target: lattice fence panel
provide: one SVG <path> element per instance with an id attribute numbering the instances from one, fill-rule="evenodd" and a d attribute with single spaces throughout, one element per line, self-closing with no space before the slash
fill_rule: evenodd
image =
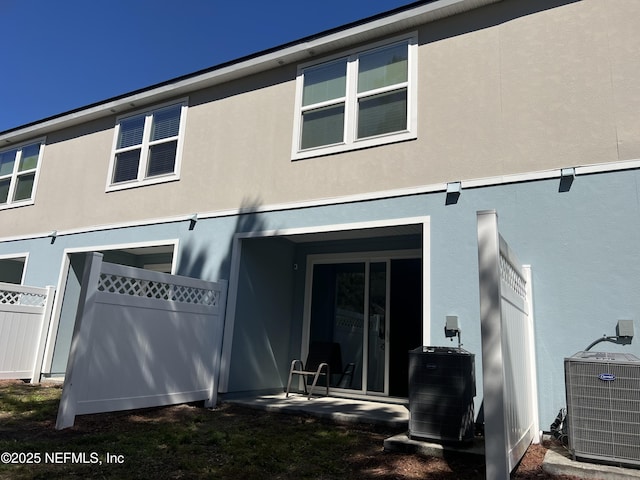
<path id="1" fill-rule="evenodd" d="M 517 294 L 522 298 L 526 298 L 526 281 L 523 277 L 511 264 L 503 255 L 500 255 L 500 269 L 501 279 Z"/>
<path id="2" fill-rule="evenodd" d="M 118 275 L 101 273 L 97 291 L 162 300 L 167 300 L 190 304 L 202 305 L 215 307 L 218 306 L 220 299 L 220 291 L 197 288 L 155 281 L 146 280 Z"/>
<path id="3" fill-rule="evenodd" d="M 47 296 L 41 294 L 17 292 L 6 290 L 0 290 L 0 304 L 11 305 L 16 305 L 38 307 L 43 307 L 46 302 Z"/>

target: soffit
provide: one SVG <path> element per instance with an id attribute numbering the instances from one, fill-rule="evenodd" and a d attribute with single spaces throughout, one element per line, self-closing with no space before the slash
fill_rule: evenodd
<path id="1" fill-rule="evenodd" d="M 139 247 L 127 248 L 119 249 L 120 251 L 134 255 L 147 255 L 162 254 L 173 253 L 174 245 L 160 245 L 158 246 L 143 247 Z"/>
<path id="2" fill-rule="evenodd" d="M 397 236 L 418 235 L 422 234 L 422 224 L 410 224 L 404 225 L 346 230 L 321 232 L 290 235 L 284 235 L 281 237 L 295 243 L 302 243 L 332 241 L 348 240 L 372 238 L 377 238 Z"/>

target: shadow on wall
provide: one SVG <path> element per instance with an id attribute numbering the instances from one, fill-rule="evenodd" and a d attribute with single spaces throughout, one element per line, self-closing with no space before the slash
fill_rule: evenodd
<path id="1" fill-rule="evenodd" d="M 186 248 L 181 253 L 179 274 L 208 279 L 211 271 L 218 267 L 219 277 L 230 281 L 230 300 L 233 304 L 227 303 L 227 319 L 234 323 L 226 327 L 230 345 L 223 345 L 224 356 L 221 360 L 222 370 L 229 373 L 229 391 L 283 388 L 290 355 L 289 333 L 291 326 L 291 297 L 293 289 L 293 279 L 287 275 L 293 260 L 287 256 L 291 252 L 289 242 L 276 237 L 243 238 L 237 246 L 235 235 L 270 230 L 259 213 L 261 202 L 255 198 L 246 198 L 243 202 L 239 213 L 230 229 L 218 229 L 214 221 L 212 231 L 202 228 L 199 240 L 201 248 Z M 222 246 L 226 240 L 225 254 L 221 256 L 215 251 L 217 239 Z M 236 271 L 232 271 L 233 254 L 242 255 Z M 205 226 L 204 222 L 194 227 L 194 232 Z"/>
<path id="2" fill-rule="evenodd" d="M 205 226 L 198 225 L 203 220 L 190 220 L 189 231 L 193 231 L 201 246 L 197 246 L 194 242 L 188 243 L 180 251 L 177 274 L 185 276 L 207 280 L 215 280 L 222 279 L 229 280 L 234 238 L 235 234 L 240 233 L 264 230 L 265 226 L 263 221 L 259 217 L 258 212 L 261 202 L 259 198 L 251 199 L 246 197 L 242 203 L 234 226 L 228 236 L 228 242 L 225 248 L 225 252 L 220 258 L 217 270 L 219 274 L 213 279 L 207 277 L 207 270 L 216 270 L 209 265 L 217 257 L 217 252 L 212 250 L 216 248 L 217 240 L 223 240 L 221 230 L 215 229 L 208 233 Z"/>
<path id="3" fill-rule="evenodd" d="M 535 2 L 498 2 L 479 9 L 470 11 L 463 15 L 455 15 L 429 24 L 429 28 L 425 29 L 421 33 L 421 44 L 425 44 L 451 38 L 503 24 L 519 18 L 578 2 L 580 0 L 539 0 Z"/>
<path id="4" fill-rule="evenodd" d="M 251 236 L 252 232 L 271 230 L 271 226 L 266 225 L 258 211 L 258 203 L 245 201 L 244 214 L 236 221 L 235 232 L 245 234 L 234 244 L 238 257 L 233 259 L 234 265 L 224 265 L 227 271 L 233 268 L 230 288 L 231 292 L 227 331 L 229 343 L 225 345 L 224 370 L 229 376 L 228 391 L 283 389 L 290 360 L 290 343 L 294 281 L 293 261 L 295 248 L 291 242 L 278 236 Z"/>

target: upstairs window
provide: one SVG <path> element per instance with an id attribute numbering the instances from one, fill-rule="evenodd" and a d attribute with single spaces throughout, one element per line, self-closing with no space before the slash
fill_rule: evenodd
<path id="1" fill-rule="evenodd" d="M 303 66 L 299 69 L 297 84 L 296 117 L 292 155 L 294 159 L 303 158 L 416 138 L 416 44 L 414 36 L 332 59 L 319 64 Z"/>
<path id="2" fill-rule="evenodd" d="M 34 142 L 2 151 L 0 151 L 0 209 L 29 204 L 34 203 L 35 188 L 40 162 L 42 142 Z"/>
<path id="3" fill-rule="evenodd" d="M 156 183 L 179 179 L 180 154 L 184 135 L 184 125 L 186 109 L 185 102 L 154 109 L 130 116 L 120 118 L 116 126 L 113 151 L 111 161 L 110 174 L 107 190 L 111 190 L 132 187 L 144 184 Z"/>

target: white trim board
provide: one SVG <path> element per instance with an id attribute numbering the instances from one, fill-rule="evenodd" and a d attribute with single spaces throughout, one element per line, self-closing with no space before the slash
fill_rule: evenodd
<path id="1" fill-rule="evenodd" d="M 426 185 L 335 197 L 315 199 L 305 201 L 264 205 L 255 207 L 230 209 L 208 212 L 199 212 L 169 217 L 160 217 L 144 220 L 92 226 L 56 231 L 58 237 L 62 236 L 93 232 L 178 222 L 190 222 L 196 214 L 198 220 L 227 217 L 251 213 L 264 213 L 309 208 L 402 197 L 432 193 L 447 192 L 447 182 Z M 490 187 L 531 181 L 561 178 L 563 169 L 547 170 L 475 179 L 459 180 L 462 189 Z M 640 159 L 572 167 L 576 176 L 640 169 Z M 0 243 L 50 237 L 51 231 L 0 238 Z"/>

